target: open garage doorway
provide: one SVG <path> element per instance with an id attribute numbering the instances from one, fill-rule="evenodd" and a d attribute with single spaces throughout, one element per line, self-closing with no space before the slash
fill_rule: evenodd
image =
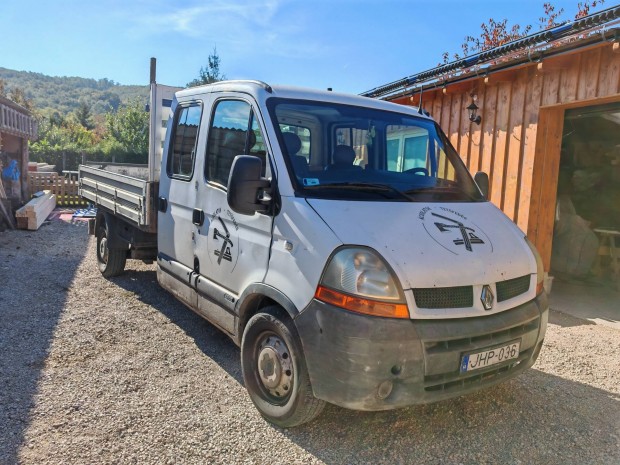
<path id="1" fill-rule="evenodd" d="M 604 319 L 620 320 L 620 102 L 608 104 L 570 109 L 565 111 L 562 139 L 550 274 L 556 278 L 553 285 L 552 302 L 557 306 L 567 306 L 582 302 L 581 307 L 587 307 Z"/>

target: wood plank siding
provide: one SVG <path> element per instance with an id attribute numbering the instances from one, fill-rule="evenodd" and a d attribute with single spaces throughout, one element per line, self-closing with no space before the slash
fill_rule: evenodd
<path id="1" fill-rule="evenodd" d="M 550 266 L 555 204 L 564 116 L 564 111 L 568 108 L 620 101 L 620 53 L 615 52 L 614 43 L 603 43 L 586 48 L 573 50 L 564 54 L 486 76 L 477 76 L 455 83 L 446 82 L 441 89 L 425 90 L 423 94 L 423 106 L 442 127 L 472 174 L 480 170 L 488 172 L 490 180 L 490 200 L 505 212 L 531 239 L 540 251 L 547 271 Z M 466 108 L 472 101 L 471 93 L 477 96 L 478 114 L 483 118 L 480 126 L 469 122 Z M 394 98 L 392 102 L 409 105 L 419 105 L 419 92 L 409 96 Z"/>

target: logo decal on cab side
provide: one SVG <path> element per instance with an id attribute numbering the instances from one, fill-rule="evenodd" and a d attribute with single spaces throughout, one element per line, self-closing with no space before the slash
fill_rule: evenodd
<path id="1" fill-rule="evenodd" d="M 234 215 L 230 210 L 223 210 L 219 207 L 214 213 L 210 215 L 209 238 L 207 245 L 209 252 L 209 258 L 213 265 L 222 266 L 228 263 L 231 264 L 224 267 L 232 272 L 236 265 L 239 255 L 238 224 Z"/>

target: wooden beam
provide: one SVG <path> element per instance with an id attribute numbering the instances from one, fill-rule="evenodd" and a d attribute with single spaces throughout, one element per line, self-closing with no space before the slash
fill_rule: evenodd
<path id="1" fill-rule="evenodd" d="M 615 53 L 620 53 L 620 42 L 614 42 L 612 45 L 612 51 Z"/>
<path id="2" fill-rule="evenodd" d="M 442 92 L 445 94 L 461 94 L 465 93 L 469 94 L 472 90 L 476 88 L 476 84 L 470 80 L 471 81 L 456 82 L 458 83 L 448 84 L 443 88 Z"/>
<path id="3" fill-rule="evenodd" d="M 491 85 L 503 82 L 510 82 L 514 81 L 517 76 L 519 69 L 508 69 L 510 70 L 502 71 L 490 74 L 484 78 L 485 85 Z"/>
<path id="4" fill-rule="evenodd" d="M 18 220 L 18 225 L 19 229 L 37 230 L 43 223 L 56 206 L 56 196 L 49 191 L 44 191 L 43 195 L 32 200 L 16 211 L 16 217 Z"/>
<path id="5" fill-rule="evenodd" d="M 542 73 L 556 70 L 560 70 L 569 69 L 574 61 L 574 57 L 567 55 L 560 55 L 560 56 L 548 58 L 537 64 L 537 72 Z"/>

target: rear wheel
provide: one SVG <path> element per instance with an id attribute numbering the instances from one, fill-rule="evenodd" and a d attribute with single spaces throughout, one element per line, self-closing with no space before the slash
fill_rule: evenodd
<path id="1" fill-rule="evenodd" d="M 103 276 L 107 278 L 120 275 L 124 270 L 126 262 L 126 258 L 127 254 L 125 250 L 114 249 L 110 249 L 108 243 L 108 239 L 110 235 L 109 224 L 103 217 L 101 221 L 102 223 L 97 230 L 96 239 L 97 237 L 97 250 L 96 250 L 99 269 Z"/>
<path id="2" fill-rule="evenodd" d="M 278 307 L 268 307 L 251 318 L 245 328 L 241 345 L 242 369 L 245 385 L 253 402 L 261 414 L 269 421 L 281 427 L 292 427 L 311 421 L 321 413 L 325 402 L 314 397 L 300 342 L 292 321 L 287 318 L 278 318 Z"/>

